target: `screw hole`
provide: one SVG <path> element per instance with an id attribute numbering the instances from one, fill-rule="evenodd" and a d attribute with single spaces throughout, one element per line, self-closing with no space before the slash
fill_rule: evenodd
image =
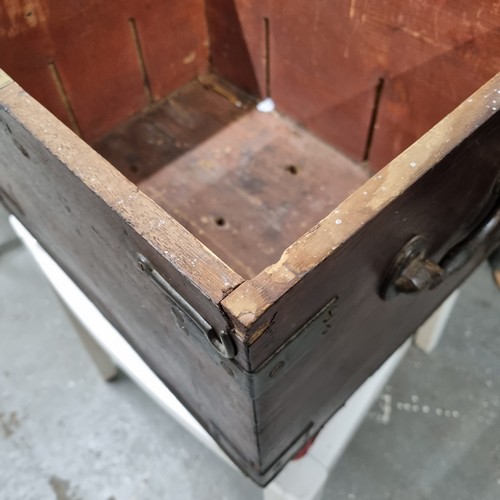
<path id="1" fill-rule="evenodd" d="M 297 175 L 299 170 L 297 166 L 295 165 L 289 165 L 285 167 L 285 170 L 289 172 L 289 173 L 293 175 Z"/>
<path id="2" fill-rule="evenodd" d="M 220 227 L 224 227 L 226 224 L 226 222 L 224 218 L 222 217 L 216 217 L 215 220 L 216 225 Z"/>
<path id="3" fill-rule="evenodd" d="M 138 165 L 130 165 L 130 169 L 133 173 L 137 173 L 139 170 L 140 169 L 136 166 Z"/>

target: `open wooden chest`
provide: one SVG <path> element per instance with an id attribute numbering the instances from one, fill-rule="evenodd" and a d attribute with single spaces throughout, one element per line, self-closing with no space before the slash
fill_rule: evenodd
<path id="1" fill-rule="evenodd" d="M 500 10 L 484 0 L 471 5 L 425 1 L 405 6 L 401 2 L 293 0 L 287 2 L 232 0 L 110 1 L 0 0 L 0 107 L 0 195 L 4 205 L 13 212 L 117 328 L 243 470 L 260 484 L 266 484 L 345 401 L 499 243 L 500 141 L 500 75 L 483 85 L 500 68 Z"/>

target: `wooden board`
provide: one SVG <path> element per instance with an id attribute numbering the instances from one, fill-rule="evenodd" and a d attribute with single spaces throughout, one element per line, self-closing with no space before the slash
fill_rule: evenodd
<path id="1" fill-rule="evenodd" d="M 211 88 L 206 88 L 197 81 L 181 89 L 160 105 L 114 131 L 97 145 L 97 150 L 119 169 L 139 184 L 140 189 L 154 200 L 242 276 L 248 279 L 277 260 L 284 249 L 325 216 L 367 179 L 365 172 L 358 166 L 286 119 L 276 114 L 260 113 L 254 109 L 235 106 L 231 101 Z"/>
<path id="2" fill-rule="evenodd" d="M 374 168 L 380 168 L 409 146 L 428 130 L 431 125 L 437 122 L 454 108 L 465 98 L 477 89 L 479 85 L 491 78 L 500 67 L 500 56 L 496 48 L 500 46 L 500 30 L 492 30 L 474 37 L 416 67 L 388 79 L 385 83 L 378 113 L 377 126 L 370 154 L 371 164 Z"/>
<path id="3" fill-rule="evenodd" d="M 466 238 L 491 208 L 494 187 L 500 180 L 500 114 L 494 104 L 500 94 L 500 75 L 498 75 L 416 143 L 354 193 L 331 214 L 286 250 L 279 261 L 233 291 L 222 302 L 239 335 L 248 342 L 251 367 L 255 370 L 333 297 L 338 297 L 325 335 L 270 390 L 256 401 L 259 446 L 268 464 L 306 428 L 319 429 L 329 416 L 341 406 L 352 392 L 415 330 L 484 257 L 480 252 L 459 272 L 453 275 L 432 291 L 400 296 L 388 301 L 381 300 L 380 290 L 387 271 L 406 242 L 416 235 L 423 235 L 428 242 L 428 256 L 436 262 L 454 245 Z"/>
<path id="4" fill-rule="evenodd" d="M 208 6 L 215 5 L 221 8 L 219 17 L 208 16 L 209 30 L 213 44 L 211 58 L 214 70 L 231 79 L 237 67 L 239 85 L 243 79 L 253 88 L 255 78 L 259 83 L 257 87 L 262 95 L 264 87 L 263 62 L 267 54 L 260 35 L 265 18 L 269 24 L 269 92 L 281 110 L 357 160 L 366 160 L 374 170 L 381 168 L 452 110 L 473 91 L 494 75 L 500 65 L 500 56 L 497 50 L 500 21 L 500 4 L 483 0 L 472 3 L 461 0 L 456 2 L 428 1 L 407 3 L 390 0 L 331 0 L 296 0 L 289 2 L 207 0 Z M 229 51 L 224 43 L 226 26 L 220 18 L 229 15 L 239 20 L 237 33 L 227 37 L 231 40 L 239 34 L 242 50 Z M 382 92 L 376 95 L 380 80 L 385 82 Z M 243 50 L 250 56 L 240 57 Z"/>
<path id="5" fill-rule="evenodd" d="M 105 2 L 101 0 L 91 0 L 83 4 L 77 0 L 58 2 L 54 0 L 36 0 L 25 2 L 2 0 L 0 4 L 0 65 L 62 120 L 88 140 L 92 141 L 154 100 L 162 97 L 207 69 L 207 34 L 202 0 L 191 0 L 162 2 L 158 0 Z"/>
<path id="6" fill-rule="evenodd" d="M 245 114 L 251 103 L 249 98 L 226 83 L 214 78 L 206 77 L 193 81 L 177 90 L 161 103 L 140 113 L 133 118 L 110 131 L 104 138 L 94 144 L 94 148 L 129 179 L 136 184 L 145 180 L 172 161 L 220 131 L 224 127 Z M 238 107 L 235 103 L 242 103 Z"/>
<path id="7" fill-rule="evenodd" d="M 0 65 L 13 75 L 23 86 L 62 120 L 91 142 L 151 102 L 160 99 L 210 67 L 215 72 L 256 95 L 271 95 L 281 110 L 356 160 L 364 160 L 376 171 L 406 148 L 487 79 L 493 76 L 500 64 L 500 56 L 495 49 L 499 43 L 500 5 L 484 0 L 473 2 L 421 2 L 406 4 L 392 0 L 353 0 L 349 1 L 295 0 L 284 4 L 267 0 L 216 0 L 105 2 L 98 0 L 87 1 L 83 9 L 77 1 L 34 0 L 22 3 L 12 0 L 1 0 L 0 5 Z M 377 91 L 382 80 L 382 92 Z"/>
<path id="8" fill-rule="evenodd" d="M 208 55 L 209 45 L 205 14 L 205 0 L 136 0 L 132 2 L 122 0 L 123 15 L 134 20 L 137 28 L 137 35 L 148 83 L 151 90 L 151 95 L 154 101 L 160 100 L 198 75 L 205 73 L 208 67 Z M 112 2 L 116 9 L 117 5 Z"/>
<path id="9" fill-rule="evenodd" d="M 361 168 L 289 121 L 276 114 L 266 114 L 253 110 L 198 147 L 185 154 L 138 186 L 244 278 L 251 278 L 267 266 L 278 260 L 284 249 L 325 216 L 366 180 L 367 176 Z"/>

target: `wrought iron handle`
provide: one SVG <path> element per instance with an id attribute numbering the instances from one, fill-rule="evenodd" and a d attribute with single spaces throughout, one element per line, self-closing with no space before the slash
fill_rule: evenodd
<path id="1" fill-rule="evenodd" d="M 500 204 L 499 202 L 482 224 L 472 233 L 470 237 L 457 245 L 448 252 L 441 261 L 440 265 L 447 275 L 454 273 L 460 269 L 480 250 L 483 256 L 487 257 L 496 247 L 500 245 Z"/>
<path id="2" fill-rule="evenodd" d="M 500 197 L 495 206 L 484 220 L 470 235 L 455 246 L 437 263 L 426 257 L 427 245 L 425 239 L 421 236 L 415 236 L 404 246 L 392 264 L 382 285 L 380 295 L 385 301 L 401 293 L 413 293 L 432 289 L 439 285 L 445 277 L 455 273 L 461 269 L 474 257 L 479 255 L 486 258 L 500 246 Z"/>

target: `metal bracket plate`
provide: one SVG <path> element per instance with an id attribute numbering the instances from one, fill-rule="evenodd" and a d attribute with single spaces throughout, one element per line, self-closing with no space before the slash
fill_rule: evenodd
<path id="1" fill-rule="evenodd" d="M 152 280 L 167 296 L 172 304 L 172 310 L 176 323 L 184 330 L 187 317 L 194 327 L 203 334 L 220 356 L 230 359 L 234 358 L 236 351 L 234 343 L 230 335 L 225 331 L 216 331 L 166 280 L 152 265 L 150 261 L 141 254 L 137 254 L 137 261 L 140 269 L 144 272 L 149 275 Z"/>
<path id="2" fill-rule="evenodd" d="M 149 275 L 152 280 L 166 295 L 170 303 L 172 314 L 176 323 L 182 331 L 194 339 L 203 343 L 203 349 L 206 345 L 206 338 L 214 348 L 205 350 L 213 360 L 222 366 L 229 375 L 235 378 L 239 386 L 249 393 L 251 398 L 255 399 L 263 394 L 301 360 L 306 357 L 310 350 L 333 328 L 334 310 L 338 301 L 338 296 L 334 297 L 284 344 L 255 372 L 249 372 L 245 370 L 233 359 L 236 352 L 235 345 L 229 333 L 224 331 L 215 331 L 212 327 L 153 267 L 149 260 L 144 256 L 138 253 L 137 261 L 141 270 Z"/>
<path id="3" fill-rule="evenodd" d="M 233 362 L 223 359 L 222 364 L 229 370 L 233 372 L 239 383 L 247 389 L 253 399 L 257 399 L 302 360 L 306 357 L 311 350 L 333 329 L 335 316 L 334 312 L 339 298 L 335 296 L 301 328 L 255 372 L 247 372 Z"/>

